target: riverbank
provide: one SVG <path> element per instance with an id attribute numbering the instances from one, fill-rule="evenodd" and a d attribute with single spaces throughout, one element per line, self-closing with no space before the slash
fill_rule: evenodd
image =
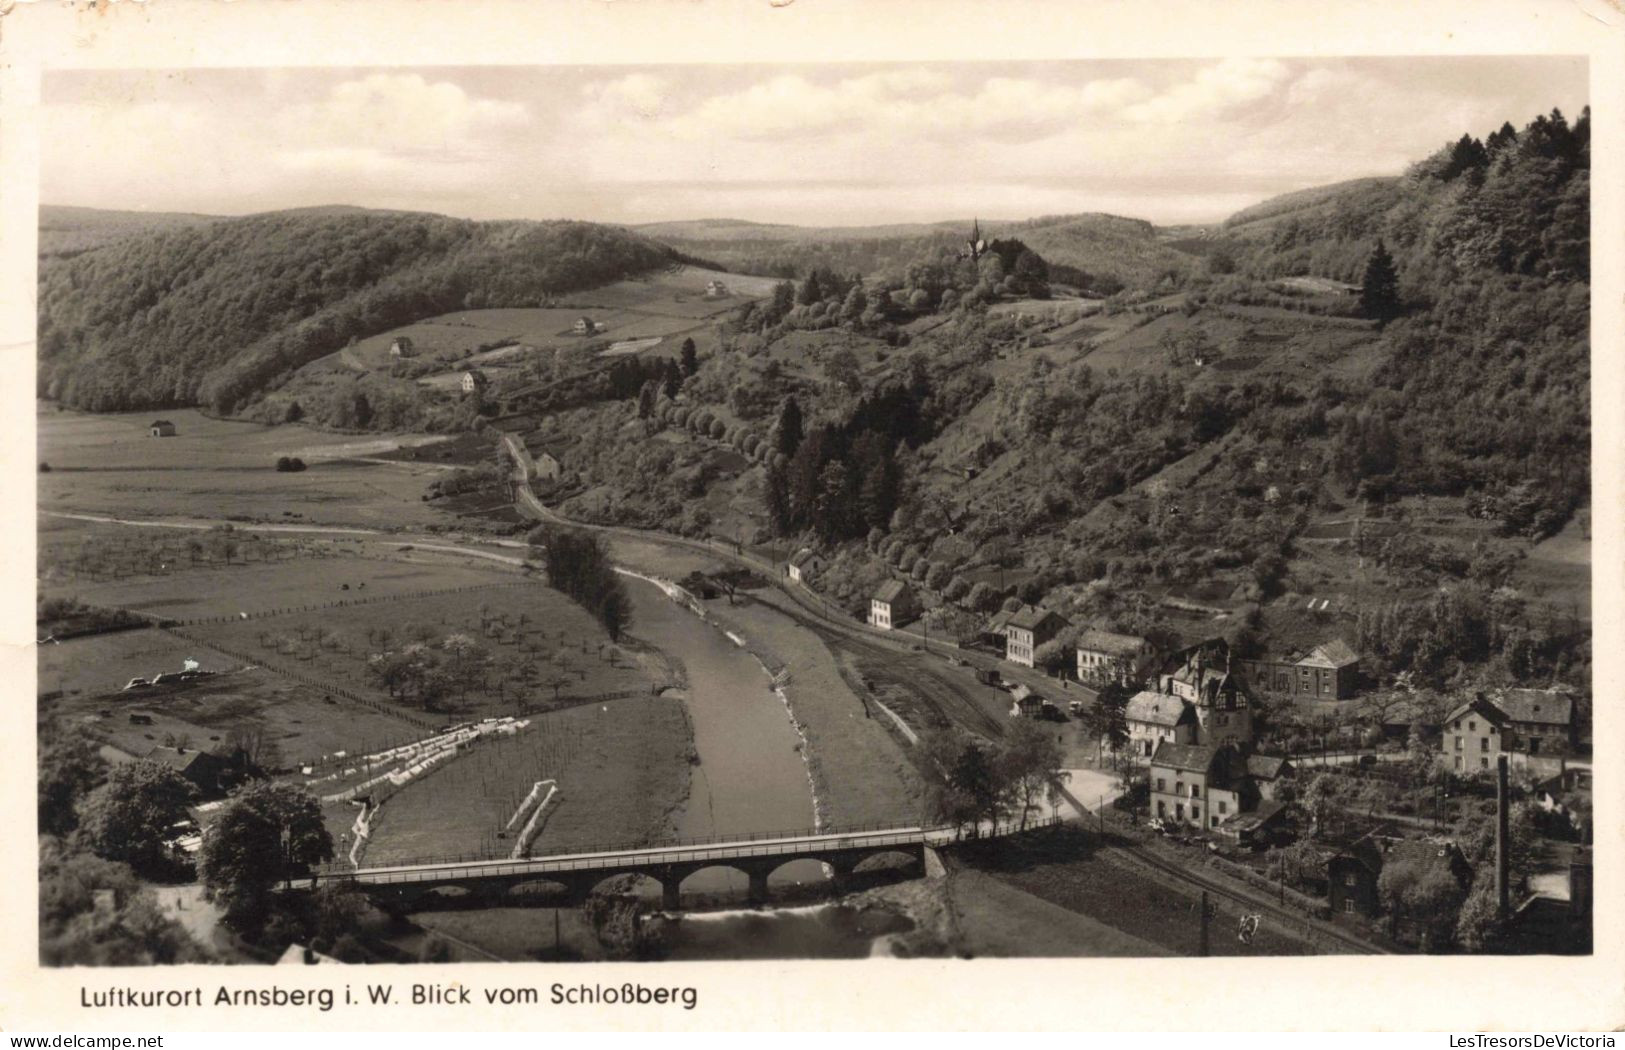
<path id="1" fill-rule="evenodd" d="M 815 633 L 746 593 L 731 604 L 721 598 L 707 604 L 708 614 L 760 652 L 764 663 L 782 675 L 779 690 L 807 743 L 806 760 L 819 806 L 821 823 L 830 826 L 919 821 L 924 787 L 883 713 L 857 696 L 841 674 L 837 657 Z"/>

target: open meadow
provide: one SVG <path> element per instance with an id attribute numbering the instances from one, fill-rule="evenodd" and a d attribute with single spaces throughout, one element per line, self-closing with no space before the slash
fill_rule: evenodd
<path id="1" fill-rule="evenodd" d="M 548 851 L 661 840 L 670 836 L 687 793 L 692 743 L 680 699 L 644 696 L 575 707 L 530 718 L 524 731 L 478 743 L 428 776 L 390 795 L 373 816 L 365 857 L 370 864 L 390 864 L 449 854 L 503 855 L 513 850 L 536 808 L 523 806 L 537 782 L 552 781 L 539 797 L 556 787 L 535 824 L 528 851 Z"/>
<path id="2" fill-rule="evenodd" d="M 151 438 L 147 428 L 160 414 L 89 415 L 41 406 L 37 417 L 38 453 L 42 464 L 36 488 L 41 509 L 68 512 L 112 514 L 124 517 L 193 517 L 269 521 L 319 520 L 327 523 L 385 527 L 433 523 L 436 512 L 421 500 L 426 484 L 440 473 L 435 466 L 406 462 L 379 463 L 372 458 L 399 447 L 431 445 L 444 439 L 426 435 L 352 435 L 325 433 L 297 425 L 268 426 L 211 419 L 193 410 L 168 411 L 160 415 L 176 425 L 176 436 Z M 301 457 L 309 469 L 291 473 L 275 470 L 278 457 Z"/>

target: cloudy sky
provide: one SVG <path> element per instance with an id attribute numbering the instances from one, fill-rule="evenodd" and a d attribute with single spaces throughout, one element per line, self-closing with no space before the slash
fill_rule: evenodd
<path id="1" fill-rule="evenodd" d="M 232 214 L 333 203 L 432 211 L 476 218 L 571 218 L 627 223 L 718 217 L 809 224 L 852 224 L 1106 211 L 1170 223 L 1211 221 L 1279 192 L 1364 175 L 1392 174 L 1466 130 L 1482 135 L 1507 120 L 1520 124 L 1556 105 L 1572 114 L 1587 101 L 1584 58 L 1476 58 L 1150 61 L 802 66 L 535 67 L 53 72 L 45 82 L 41 195 L 45 203 Z"/>

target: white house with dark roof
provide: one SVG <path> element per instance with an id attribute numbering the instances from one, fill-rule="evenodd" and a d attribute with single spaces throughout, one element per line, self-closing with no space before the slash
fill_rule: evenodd
<path id="1" fill-rule="evenodd" d="M 1456 707 L 1445 717 L 1441 739 L 1441 761 L 1453 772 L 1468 774 L 1494 770 L 1498 755 L 1506 753 L 1513 768 L 1544 772 L 1561 767 L 1565 758 L 1572 753 L 1575 740 L 1575 714 L 1572 694 L 1562 689 L 1517 689 L 1504 689 L 1492 695 L 1480 694 Z"/>
<path id="2" fill-rule="evenodd" d="M 868 622 L 873 626 L 888 630 L 908 622 L 918 614 L 917 602 L 913 590 L 906 581 L 894 579 L 886 582 L 877 590 L 871 600 Z"/>
<path id="3" fill-rule="evenodd" d="M 1055 637 L 1068 625 L 1068 621 L 1057 613 L 1037 606 L 1023 605 L 1011 614 L 1005 625 L 1006 649 L 1005 659 L 1027 667 L 1033 667 L 1036 648 Z"/>
<path id="4" fill-rule="evenodd" d="M 1196 742 L 1199 726 L 1194 704 L 1177 696 L 1149 691 L 1141 691 L 1131 698 L 1125 708 L 1130 751 L 1136 760 L 1148 760 L 1160 743 L 1187 744 Z"/>
<path id="5" fill-rule="evenodd" d="M 483 391 L 488 385 L 488 379 L 480 369 L 469 369 L 463 373 L 461 380 L 461 388 L 464 394 L 472 394 Z"/>
<path id="6" fill-rule="evenodd" d="M 806 583 L 823 570 L 826 564 L 825 559 L 817 552 L 809 547 L 802 547 L 787 562 L 787 576 L 797 582 Z"/>
<path id="7" fill-rule="evenodd" d="M 1077 674 L 1079 681 L 1102 686 L 1113 681 L 1126 687 L 1138 684 L 1150 668 L 1154 654 L 1153 648 L 1148 640 L 1140 636 L 1090 629 L 1080 635 L 1076 644 Z"/>

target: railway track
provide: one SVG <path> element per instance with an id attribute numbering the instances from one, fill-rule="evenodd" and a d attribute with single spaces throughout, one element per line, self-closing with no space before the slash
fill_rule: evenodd
<path id="1" fill-rule="evenodd" d="M 1358 954 L 1393 954 L 1386 949 L 1344 932 L 1331 924 L 1319 922 L 1269 900 L 1265 894 L 1241 891 L 1231 885 L 1226 885 L 1159 856 L 1145 847 L 1120 841 L 1105 848 L 1121 856 L 1230 901 L 1238 906 L 1272 919 L 1288 930 L 1307 930 L 1312 937 L 1335 942 Z"/>

